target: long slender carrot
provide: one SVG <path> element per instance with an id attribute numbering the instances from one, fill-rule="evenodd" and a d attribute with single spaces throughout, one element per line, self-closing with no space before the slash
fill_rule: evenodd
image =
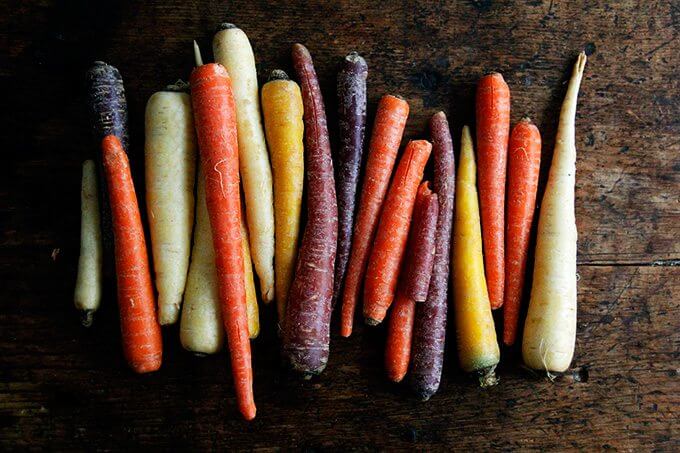
<path id="1" fill-rule="evenodd" d="M 529 237 L 534 215 L 541 154 L 541 137 L 538 129 L 529 118 L 524 118 L 512 130 L 509 145 L 508 182 L 506 210 L 507 208 L 505 267 L 505 288 L 503 312 L 503 340 L 506 345 L 513 345 L 516 338 L 521 297 L 524 284 L 526 264 L 529 244 Z"/>
<path id="2" fill-rule="evenodd" d="M 293 65 L 300 82 L 304 107 L 305 141 L 305 167 L 306 171 L 308 220 L 301 243 L 294 280 L 291 286 L 286 309 L 286 317 L 283 329 L 283 349 L 292 368 L 308 377 L 321 372 L 326 366 L 329 354 L 331 309 L 334 269 L 337 241 L 338 216 L 333 166 L 323 98 L 311 56 L 306 47 L 300 44 L 294 44 L 292 50 Z"/>
<path id="3" fill-rule="evenodd" d="M 399 163 L 385 202 L 366 273 L 363 312 L 367 324 L 376 325 L 382 322 L 389 307 L 393 301 L 400 269 L 405 250 L 412 213 L 419 184 L 422 178 L 424 169 L 433 146 L 427 140 L 418 140 L 409 142 Z"/>
<path id="4" fill-rule="evenodd" d="M 465 126 L 462 133 L 460 158 L 457 179 L 452 259 L 452 274 L 457 346 L 460 365 L 463 370 L 477 375 L 483 387 L 494 385 L 497 381 L 494 372 L 500 358 L 500 354 L 484 273 L 479 207 L 475 177 L 476 170 L 472 140 L 469 128 Z"/>
<path id="5" fill-rule="evenodd" d="M 162 346 L 161 331 L 156 316 L 156 309 L 147 251 L 140 214 L 127 156 L 118 138 L 114 135 L 107 135 L 102 142 L 102 159 L 109 195 L 114 241 L 118 299 L 124 355 L 131 368 L 139 374 L 154 371 L 160 368 L 162 359 Z"/>
<path id="6" fill-rule="evenodd" d="M 253 419 L 256 414 L 252 385 L 253 381 L 249 335 L 247 321 L 243 255 L 241 231 L 241 208 L 239 186 L 238 148 L 234 100 L 231 89 L 231 81 L 225 67 L 215 63 L 203 65 L 197 46 L 194 42 L 198 67 L 193 70 L 190 78 L 194 116 L 203 172 L 205 179 L 206 200 L 214 244 L 219 294 L 230 354 L 236 395 L 240 411 L 247 420 Z"/>
<path id="7" fill-rule="evenodd" d="M 493 73 L 481 78 L 477 87 L 476 102 L 476 123 L 478 174 L 485 270 L 492 310 L 501 307 L 503 303 L 504 279 L 504 221 L 506 170 L 510 114 L 510 91 L 501 74 Z"/>
<path id="8" fill-rule="evenodd" d="M 438 212 L 438 204 L 437 195 L 430 190 L 428 182 L 423 182 L 419 187 L 413 214 L 414 218 L 408 241 L 408 255 L 400 276 L 401 282 L 399 286 L 393 308 L 390 315 L 385 354 L 385 364 L 388 378 L 395 382 L 400 382 L 407 372 L 411 353 L 411 345 L 415 311 L 415 299 L 408 292 L 414 288 L 424 287 L 426 298 L 431 275 L 434 253 L 434 240 L 436 231 Z"/>
<path id="9" fill-rule="evenodd" d="M 531 368 L 548 372 L 565 372 L 572 361 L 575 346 L 577 319 L 577 234 L 575 218 L 575 183 L 576 163 L 575 122 L 578 93 L 587 58 L 583 51 L 577 58 L 561 109 L 553 156 L 546 188 L 542 201 L 538 225 L 533 278 L 529 307 L 523 333 L 522 352 L 525 364 Z"/>
<path id="10" fill-rule="evenodd" d="M 426 301 L 417 305 L 416 310 L 412 343 L 412 356 L 409 373 L 409 383 L 414 393 L 423 400 L 429 399 L 439 388 L 443 368 L 447 321 L 450 249 L 455 189 L 455 167 L 453 143 L 446 115 L 442 112 L 438 112 L 430 119 L 430 133 L 433 145 L 434 176 L 433 187 L 438 196 L 439 212 L 435 237 L 435 258 Z"/>
<path id="11" fill-rule="evenodd" d="M 355 308 L 359 297 L 362 279 L 367 265 L 371 246 L 378 223 L 381 209 L 401 140 L 409 111 L 408 103 L 403 99 L 386 94 L 379 102 L 370 143 L 366 168 L 362 188 L 360 201 L 354 228 L 350 258 L 345 278 L 342 303 L 341 336 L 349 337 L 352 332 Z"/>

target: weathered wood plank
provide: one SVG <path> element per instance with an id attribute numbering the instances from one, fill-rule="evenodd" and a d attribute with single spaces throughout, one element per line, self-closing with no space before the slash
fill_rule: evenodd
<path id="1" fill-rule="evenodd" d="M 6 159 L 0 174 L 0 448 L 45 447 L 68 449 L 159 447 L 234 448 L 308 447 L 318 449 L 421 449 L 557 448 L 680 449 L 678 374 L 680 370 L 679 274 L 680 246 L 680 149 L 679 8 L 673 1 L 554 1 L 384 2 L 380 6 L 365 0 L 334 2 L 200 2 L 196 1 L 100 2 L 32 2 L 11 2 L 0 22 L 0 80 L 5 88 Z M 162 371 L 152 376 L 132 376 L 121 359 L 115 297 L 110 289 L 92 330 L 81 329 L 71 304 L 78 249 L 80 163 L 93 152 L 85 116 L 82 75 L 95 57 L 116 64 L 125 77 L 130 104 L 133 171 L 141 189 L 144 104 L 151 93 L 178 78 L 187 78 L 192 65 L 190 41 L 197 37 L 207 52 L 213 26 L 226 19 L 241 25 L 251 36 L 262 80 L 275 66 L 290 70 L 290 43 L 304 41 L 313 53 L 333 126 L 335 114 L 334 75 L 342 56 L 351 50 L 361 50 L 369 64 L 369 119 L 382 93 L 401 93 L 412 105 L 407 138 L 423 136 L 428 115 L 442 108 L 450 114 L 456 133 L 472 118 L 474 83 L 483 72 L 502 70 L 513 92 L 513 121 L 530 114 L 544 135 L 542 183 L 549 164 L 558 111 L 572 58 L 583 47 L 590 53 L 577 118 L 577 218 L 579 229 L 580 314 L 577 355 L 571 375 L 552 382 L 535 378 L 520 368 L 517 350 L 504 351 L 500 386 L 483 392 L 457 370 L 450 346 L 442 389 L 427 405 L 414 401 L 402 387 L 386 384 L 382 368 L 383 330 L 362 330 L 349 341 L 333 335 L 330 368 L 320 379 L 302 384 L 281 371 L 271 311 L 263 322 L 263 336 L 254 343 L 258 420 L 246 426 L 236 414 L 226 354 L 198 360 L 180 349 L 176 328 L 165 329 L 165 361 Z"/>

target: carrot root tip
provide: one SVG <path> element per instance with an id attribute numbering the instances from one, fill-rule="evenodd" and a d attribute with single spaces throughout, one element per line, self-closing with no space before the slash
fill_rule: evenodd
<path id="1" fill-rule="evenodd" d="M 494 366 L 487 367 L 477 371 L 477 373 L 480 385 L 482 388 L 486 388 L 494 386 L 499 383 L 499 378 L 496 376 L 495 371 L 496 365 L 492 365 Z"/>
<path id="2" fill-rule="evenodd" d="M 380 325 L 380 321 L 370 318 L 365 318 L 365 324 L 366 324 L 373 327 L 378 325 L 379 323 Z"/>
<path id="3" fill-rule="evenodd" d="M 93 320 L 94 310 L 83 310 L 81 313 L 81 324 L 85 327 L 91 327 L 93 323 Z"/>

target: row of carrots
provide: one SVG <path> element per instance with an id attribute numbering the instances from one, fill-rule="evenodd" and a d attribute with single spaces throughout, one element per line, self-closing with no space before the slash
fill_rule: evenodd
<path id="1" fill-rule="evenodd" d="M 463 369 L 478 376 L 482 385 L 495 384 L 494 370 L 501 357 L 491 310 L 503 307 L 503 342 L 511 346 L 516 340 L 540 166 L 541 138 L 538 129 L 526 117 L 510 131 L 510 91 L 501 74 L 493 73 L 479 79 L 476 101 L 476 153 L 470 128 L 463 127 L 457 172 L 454 160 L 454 146 L 446 115 L 440 111 L 430 119 L 430 140 L 411 140 L 396 162 L 409 111 L 406 100 L 389 94 L 380 100 L 364 160 L 368 68 L 364 59 L 353 51 L 344 60 L 337 79 L 339 144 L 332 154 L 324 103 L 310 52 L 300 44 L 293 45 L 292 62 L 299 85 L 277 69 L 259 92 L 253 53 L 246 34 L 232 24 L 223 24 L 212 40 L 216 63 L 204 64 L 195 42 L 196 65 L 188 86 L 178 82 L 148 99 L 145 121 L 146 201 L 158 303 L 155 297 L 142 222 L 128 160 L 127 110 L 122 77 L 114 67 L 97 61 L 87 74 L 94 133 L 101 146 L 99 177 L 93 160 L 83 166 L 81 248 L 75 302 L 88 326 L 101 301 L 102 268 L 107 269 L 107 256 L 114 256 L 124 355 L 133 370 L 142 373 L 159 369 L 162 356 L 161 325 L 180 321 L 180 339 L 185 349 L 204 354 L 216 353 L 227 338 L 239 410 L 247 420 L 255 417 L 250 342 L 259 333 L 257 277 L 260 298 L 266 303 L 276 300 L 284 355 L 291 367 L 308 378 L 325 370 L 329 353 L 331 311 L 338 302 L 342 337 L 351 336 L 358 302 L 367 325 L 377 325 L 389 317 L 385 361 L 388 378 L 399 383 L 408 372 L 412 389 L 425 401 L 437 391 L 441 377 L 449 298 L 453 307 L 459 360 Z M 550 174 L 540 213 L 529 311 L 524 325 L 523 358 L 529 367 L 550 372 L 565 372 L 573 357 L 576 319 L 576 232 L 574 209 L 576 100 L 586 58 L 582 52 L 577 59 L 562 108 Z M 300 237 L 303 187 L 306 183 L 307 221 Z M 424 170 L 433 155 L 433 181 L 423 181 Z M 98 192 L 97 177 L 105 184 Z"/>

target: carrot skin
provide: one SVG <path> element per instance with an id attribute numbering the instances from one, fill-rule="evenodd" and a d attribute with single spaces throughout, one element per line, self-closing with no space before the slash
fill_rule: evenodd
<path id="1" fill-rule="evenodd" d="M 234 100 L 231 89 L 231 81 L 225 67 L 214 63 L 196 67 L 191 74 L 192 103 L 206 191 L 206 203 L 210 220 L 215 254 L 219 296 L 231 359 L 231 365 L 236 395 L 240 411 L 246 420 L 252 420 L 256 414 L 252 385 L 253 381 L 249 335 L 246 310 L 246 301 L 241 229 L 241 207 L 239 187 L 238 149 Z"/>
<path id="2" fill-rule="evenodd" d="M 144 373 L 154 371 L 160 368 L 162 359 L 162 342 L 160 326 L 157 322 L 154 295 L 143 228 L 133 182 L 127 157 L 118 138 L 113 135 L 107 135 L 102 142 L 102 159 L 105 176 L 109 192 L 114 241 L 118 299 L 120 313 L 121 333 L 124 355 L 130 367 L 137 373 Z"/>
<path id="3" fill-rule="evenodd" d="M 367 269 L 365 281 L 363 314 L 368 325 L 376 325 L 382 321 L 394 298 L 400 269 L 403 259 L 418 186 L 422 178 L 424 169 L 432 149 L 431 144 L 423 139 L 409 142 L 399 163 L 385 201 Z"/>
<path id="4" fill-rule="evenodd" d="M 505 289 L 503 311 L 503 342 L 509 346 L 514 344 L 517 335 L 519 312 L 524 284 L 530 234 L 534 215 L 541 154 L 541 138 L 539 130 L 530 120 L 525 118 L 513 128 L 509 142 L 507 202 L 505 269 Z"/>
<path id="5" fill-rule="evenodd" d="M 437 195 L 431 192 L 428 182 L 423 182 L 420 186 L 417 194 L 413 217 L 413 225 L 410 232 L 407 247 L 410 253 L 402 269 L 401 282 L 390 316 L 385 354 L 385 364 L 388 378 L 395 382 L 401 382 L 407 371 L 410 358 L 412 335 L 415 311 L 415 300 L 403 289 L 414 286 L 419 287 L 424 286 L 426 296 L 429 284 L 434 254 L 434 238 L 437 224 L 438 206 Z"/>
<path id="6" fill-rule="evenodd" d="M 485 270 L 492 310 L 501 307 L 503 303 L 504 281 L 504 227 L 506 171 L 510 113 L 510 91 L 501 74 L 493 73 L 481 78 L 478 84 L 476 98 L 476 120 L 478 179 L 482 226 Z"/>
<path id="7" fill-rule="evenodd" d="M 367 162 L 353 234 L 351 251 L 342 294 L 341 335 L 347 338 L 352 333 L 355 309 L 360 293 L 361 285 L 368 261 L 371 246 L 378 223 L 383 202 L 388 186 L 409 112 L 408 102 L 395 96 L 385 95 L 379 102 L 368 152 Z"/>
<path id="8" fill-rule="evenodd" d="M 127 153 L 128 145 L 128 118 L 127 105 L 122 77 L 117 68 L 100 61 L 95 61 L 86 74 L 89 114 L 95 143 L 99 148 L 104 137 L 114 135 L 120 140 L 123 150 Z M 100 195 L 101 224 L 104 255 L 104 266 L 106 275 L 113 266 L 114 243 L 108 193 L 103 183 Z M 100 152 L 96 154 L 96 158 L 100 181 L 104 182 L 104 171 Z"/>
<path id="9" fill-rule="evenodd" d="M 430 131 L 433 147 L 434 173 L 433 188 L 437 194 L 439 207 L 435 237 L 435 258 L 426 302 L 417 304 L 414 325 L 409 384 L 414 392 L 423 400 L 429 399 L 437 390 L 440 383 L 443 365 L 448 302 L 449 270 L 455 187 L 455 172 L 454 149 L 448 122 L 444 113 L 440 111 L 430 119 Z"/>
<path id="10" fill-rule="evenodd" d="M 406 286 L 405 292 L 408 297 L 416 302 L 424 302 L 428 294 L 434 260 L 435 240 L 438 212 L 438 196 L 429 189 L 429 182 L 422 183 L 418 189 L 409 239 L 403 277 Z"/>
<path id="11" fill-rule="evenodd" d="M 367 96 L 366 85 L 368 70 L 365 60 L 354 51 L 346 56 L 337 79 L 337 88 L 339 108 L 339 125 L 340 147 L 336 155 L 336 186 L 338 210 L 338 241 L 335 268 L 333 307 L 340 296 L 350 253 L 357 190 L 361 167 L 365 133 Z"/>
<path id="12" fill-rule="evenodd" d="M 333 281 L 338 229 L 338 215 L 332 159 L 323 99 L 311 56 L 306 48 L 300 44 L 295 44 L 292 51 L 293 65 L 301 86 L 304 107 L 305 139 L 305 166 L 306 170 L 308 219 L 299 251 L 295 276 L 289 292 L 284 329 L 283 351 L 293 369 L 307 376 L 320 373 L 325 368 L 329 354 L 331 304 L 333 292 Z"/>

